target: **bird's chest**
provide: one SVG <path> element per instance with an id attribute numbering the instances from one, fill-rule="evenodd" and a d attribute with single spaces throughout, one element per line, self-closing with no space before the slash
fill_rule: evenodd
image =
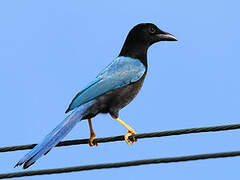
<path id="1" fill-rule="evenodd" d="M 121 88 L 114 90 L 110 92 L 105 95 L 107 101 L 108 101 L 107 103 L 109 107 L 110 108 L 115 110 L 118 111 L 124 107 L 132 101 L 136 96 L 140 90 L 143 84 L 145 77 L 145 73 L 142 78 L 136 82 Z"/>

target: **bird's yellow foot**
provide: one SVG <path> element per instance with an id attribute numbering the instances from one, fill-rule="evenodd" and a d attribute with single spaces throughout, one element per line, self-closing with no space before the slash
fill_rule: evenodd
<path id="1" fill-rule="evenodd" d="M 125 140 L 128 145 L 131 145 L 135 142 L 137 142 L 137 139 L 133 137 L 130 139 L 128 138 L 131 136 L 137 133 L 132 129 L 130 129 L 126 135 L 124 137 Z"/>
<path id="2" fill-rule="evenodd" d="M 89 139 L 89 146 L 98 146 L 98 143 L 93 141 L 95 140 L 93 139 L 96 139 L 96 136 L 94 132 L 93 135 L 92 133 Z"/>

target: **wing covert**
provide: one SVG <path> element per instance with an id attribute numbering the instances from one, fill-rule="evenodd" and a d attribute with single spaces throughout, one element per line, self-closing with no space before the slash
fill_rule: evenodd
<path id="1" fill-rule="evenodd" d="M 126 57 L 121 56 L 117 58 L 100 73 L 93 82 L 92 82 L 84 89 L 75 96 L 66 112 L 68 112 L 79 106 L 88 102 L 91 100 L 96 98 L 110 91 L 120 88 L 137 81 L 141 78 L 146 70 L 145 66 L 137 59 Z"/>

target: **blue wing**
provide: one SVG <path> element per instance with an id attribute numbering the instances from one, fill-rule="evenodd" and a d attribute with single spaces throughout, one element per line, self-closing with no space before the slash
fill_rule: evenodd
<path id="1" fill-rule="evenodd" d="M 93 81 L 84 89 L 75 96 L 66 112 L 68 112 L 83 104 L 84 104 L 110 91 L 126 86 L 130 84 L 139 80 L 143 75 L 146 70 L 146 68 L 140 61 L 140 60 L 122 56 L 117 58 L 98 75 L 94 81 Z"/>

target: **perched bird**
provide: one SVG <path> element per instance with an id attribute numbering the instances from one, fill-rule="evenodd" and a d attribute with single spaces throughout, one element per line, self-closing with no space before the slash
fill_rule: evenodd
<path id="1" fill-rule="evenodd" d="M 159 29 L 156 25 L 149 23 L 143 23 L 137 25 L 131 29 L 125 41 L 119 56 L 109 65 L 90 83 L 81 91 L 76 95 L 66 111 L 66 113 L 71 112 L 57 127 L 44 138 L 42 142 L 37 145 L 18 162 L 15 167 L 24 164 L 22 168 L 26 169 L 38 160 L 42 156 L 46 154 L 66 136 L 78 122 L 87 119 L 89 124 L 90 134 L 89 145 L 93 146 L 98 144 L 93 141 L 96 137 L 92 127 L 91 119 L 100 113 L 109 113 L 112 117 L 114 119 L 118 121 L 127 128 L 128 132 L 124 137 L 127 144 L 131 144 L 137 139 L 129 139 L 129 136 L 137 133 L 133 129 L 119 118 L 119 111 L 133 100 L 138 93 L 142 86 L 148 69 L 147 58 L 147 49 L 153 44 L 160 41 L 177 41 L 176 37 Z"/>

